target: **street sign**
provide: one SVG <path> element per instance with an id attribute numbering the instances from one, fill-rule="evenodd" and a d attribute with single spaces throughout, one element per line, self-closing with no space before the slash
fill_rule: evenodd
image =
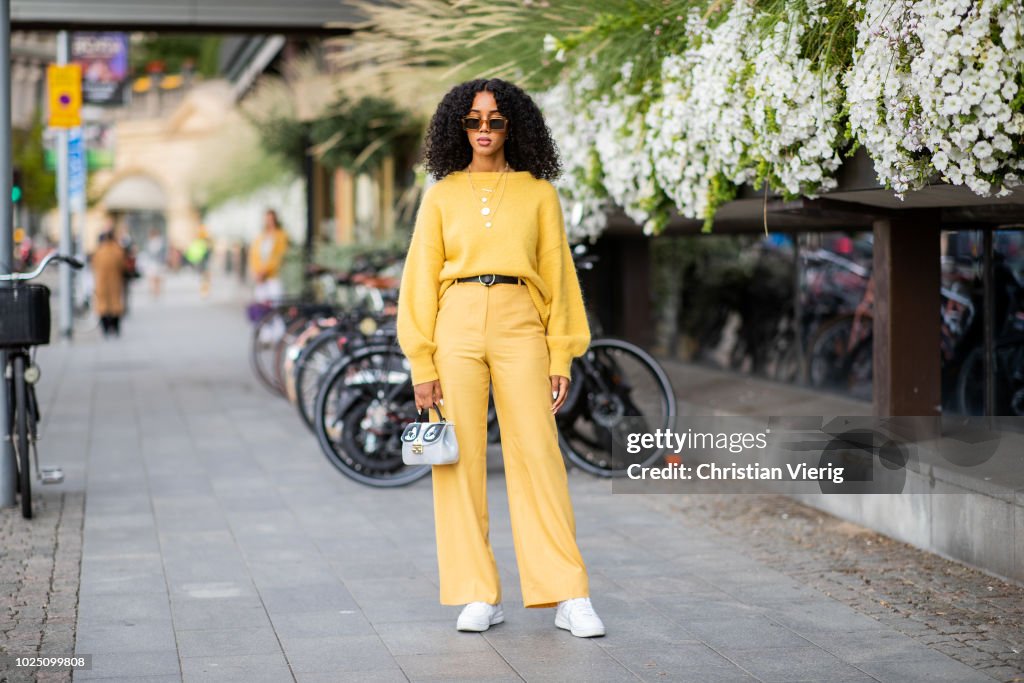
<path id="1" fill-rule="evenodd" d="M 77 64 L 61 65 L 50 64 L 47 71 L 47 79 L 49 95 L 49 126 L 56 128 L 73 128 L 81 125 L 82 84 L 81 66 Z"/>
<path id="2" fill-rule="evenodd" d="M 87 176 L 86 165 L 86 154 L 82 127 L 75 127 L 68 131 L 69 196 L 71 205 L 73 211 L 84 211 L 85 207 L 86 185 Z"/>

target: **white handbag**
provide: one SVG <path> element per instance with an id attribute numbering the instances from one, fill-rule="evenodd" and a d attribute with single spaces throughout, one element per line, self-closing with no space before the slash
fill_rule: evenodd
<path id="1" fill-rule="evenodd" d="M 433 407 L 437 414 L 440 422 L 429 422 L 429 409 L 425 409 L 420 412 L 417 420 L 406 425 L 402 434 L 402 458 L 405 465 L 444 465 L 458 462 L 459 452 L 454 423 L 446 421 L 436 402 Z"/>

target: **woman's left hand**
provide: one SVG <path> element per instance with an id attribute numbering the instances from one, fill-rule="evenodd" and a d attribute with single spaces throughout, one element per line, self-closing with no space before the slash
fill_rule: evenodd
<path id="1" fill-rule="evenodd" d="M 556 414 L 566 400 L 570 381 L 567 377 L 555 375 L 550 376 L 553 401 L 552 408 L 552 413 Z"/>

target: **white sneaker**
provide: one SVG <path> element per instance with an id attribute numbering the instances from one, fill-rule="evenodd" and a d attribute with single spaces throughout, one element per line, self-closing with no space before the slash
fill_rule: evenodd
<path id="1" fill-rule="evenodd" d="M 593 637 L 605 635 L 605 627 L 602 621 L 595 611 L 589 598 L 573 598 L 559 603 L 556 611 L 555 622 L 556 627 L 570 631 L 575 637 Z"/>
<path id="2" fill-rule="evenodd" d="M 457 627 L 458 631 L 481 632 L 488 630 L 491 625 L 502 623 L 504 619 L 502 604 L 493 605 L 483 602 L 473 602 L 466 605 L 462 611 L 457 621 Z"/>

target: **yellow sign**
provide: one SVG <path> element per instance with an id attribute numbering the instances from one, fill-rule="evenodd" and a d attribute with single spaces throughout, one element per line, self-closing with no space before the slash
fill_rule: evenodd
<path id="1" fill-rule="evenodd" d="M 50 64 L 47 71 L 47 77 L 49 96 L 49 126 L 56 128 L 73 128 L 81 125 L 82 85 L 81 65 L 75 64 L 62 66 Z"/>

